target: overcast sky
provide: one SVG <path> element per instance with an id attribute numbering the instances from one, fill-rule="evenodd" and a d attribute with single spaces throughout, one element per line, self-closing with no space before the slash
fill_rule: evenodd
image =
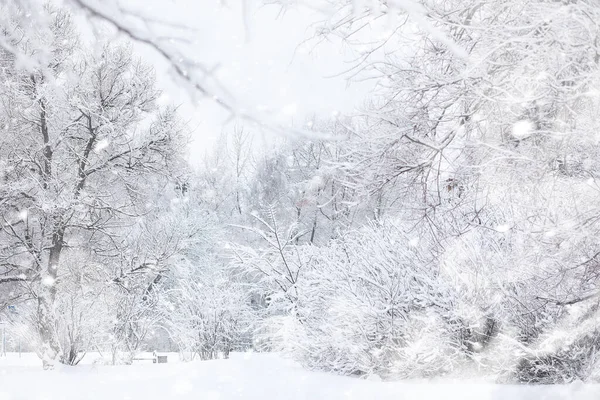
<path id="1" fill-rule="evenodd" d="M 186 54 L 194 54 L 197 59 L 209 65 L 220 65 L 218 76 L 235 95 L 241 104 L 250 109 L 269 109 L 269 115 L 280 122 L 301 125 L 314 115 L 325 116 L 338 112 L 350 112 L 356 107 L 361 105 L 370 88 L 367 83 L 347 85 L 345 76 L 335 76 L 349 67 L 352 57 L 340 42 L 325 42 L 315 46 L 316 40 L 309 45 L 300 45 L 313 34 L 312 23 L 323 17 L 316 12 L 306 9 L 290 9 L 282 14 L 279 6 L 252 7 L 244 14 L 238 0 L 230 1 L 225 4 L 212 0 L 153 0 L 143 3 L 145 13 L 192 27 L 195 31 L 184 34 L 194 42 L 186 47 Z M 229 115 L 209 100 L 198 101 L 191 99 L 188 93 L 173 82 L 169 76 L 166 64 L 161 61 L 159 56 L 137 44 L 137 51 L 156 66 L 159 84 L 166 93 L 161 100 L 182 105 L 181 111 L 194 129 L 191 159 L 196 162 L 209 148 L 221 131 Z M 223 129 L 232 129 L 234 125 L 230 124 Z"/>

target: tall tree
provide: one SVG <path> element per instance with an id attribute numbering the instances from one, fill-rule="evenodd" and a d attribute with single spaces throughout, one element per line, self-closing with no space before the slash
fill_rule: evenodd
<path id="1" fill-rule="evenodd" d="M 19 28 L 23 37 L 13 46 L 34 54 L 45 49 L 49 55 L 42 66 L 24 69 L 16 61 L 13 53 L 1 51 L 3 62 L 0 117 L 6 133 L 2 135 L 2 157 L 7 167 L 3 170 L 2 203 L 2 229 L 0 233 L 2 265 L 0 284 L 18 282 L 37 303 L 36 320 L 40 343 L 39 351 L 45 366 L 51 366 L 60 353 L 55 312 L 55 306 L 61 280 L 66 278 L 65 265 L 75 261 L 72 257 L 81 250 L 87 254 L 86 262 L 110 266 L 125 253 L 126 242 L 121 239 L 123 228 L 135 224 L 136 218 L 153 210 L 145 205 L 150 193 L 163 188 L 180 169 L 185 133 L 174 110 L 160 110 L 155 103 L 157 96 L 152 69 L 135 59 L 127 45 L 104 46 L 97 52 L 91 52 L 79 43 L 70 15 L 64 11 L 46 8 L 47 16 L 51 21 L 52 34 L 43 38 L 43 48 L 39 47 L 38 33 Z M 153 264 L 132 262 L 121 274 L 149 269 Z"/>

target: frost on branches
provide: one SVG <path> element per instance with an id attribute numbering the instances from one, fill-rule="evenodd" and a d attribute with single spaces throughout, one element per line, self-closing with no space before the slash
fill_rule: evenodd
<path id="1" fill-rule="evenodd" d="M 245 240 L 251 251 L 236 251 L 237 261 L 254 274 L 257 287 L 268 297 L 263 331 L 273 344 L 312 368 L 357 375 L 377 374 L 389 378 L 469 373 L 493 377 L 497 380 L 542 383 L 597 379 L 598 246 L 595 242 L 598 232 L 598 94 L 598 10 L 591 2 L 420 2 L 315 2 L 337 7 L 323 23 L 322 35 L 335 35 L 358 53 L 355 75 L 378 79 L 378 91 L 364 112 L 332 124 L 316 123 L 320 130 L 343 135 L 344 141 L 324 143 L 317 169 L 304 156 L 309 145 L 287 144 L 280 147 L 289 161 L 273 165 L 268 178 L 279 177 L 262 209 L 275 209 L 278 226 L 295 227 L 294 233 L 312 230 L 305 216 L 316 207 L 317 234 L 327 232 L 325 242 L 310 241 L 307 235 L 284 235 L 285 250 L 270 244 L 272 229 L 262 229 Z M 317 184 L 318 196 L 297 189 Z"/>
<path id="2" fill-rule="evenodd" d="M 15 24 L 20 37 L 4 36 L 13 48 L 19 48 L 22 54 L 46 52 L 44 65 L 25 69 L 17 62 L 15 54 L 5 50 L 0 52 L 2 78 L 0 120 L 3 131 L 0 141 L 2 164 L 1 211 L 2 215 L 0 283 L 9 285 L 20 300 L 32 302 L 28 315 L 35 327 L 35 348 L 48 368 L 58 359 L 68 363 L 77 363 L 78 351 L 90 340 L 80 330 L 95 322 L 89 321 L 95 303 L 101 302 L 111 283 L 122 283 L 132 275 L 141 276 L 158 273 L 164 261 L 152 254 L 139 253 L 134 257 L 126 256 L 134 250 L 126 235 L 156 209 L 143 205 L 155 196 L 156 187 L 174 187 L 174 181 L 181 172 L 185 132 L 174 110 L 157 108 L 155 101 L 158 94 L 151 69 L 133 57 L 129 46 L 105 44 L 95 53 L 81 44 L 69 13 L 49 7 L 45 9 L 51 32 L 29 31 Z M 64 322 L 64 312 L 69 310 L 73 319 Z"/>
<path id="3" fill-rule="evenodd" d="M 600 224 L 600 122 L 599 9 L 592 1 L 390 1 L 304 0 L 285 4 L 310 4 L 325 13 L 314 38 L 339 40 L 356 55 L 352 78 L 370 78 L 378 84 L 360 112 L 304 122 L 312 139 L 278 135 L 266 146 L 256 146 L 254 127 L 240 126 L 224 133 L 196 170 L 184 162 L 187 131 L 175 109 L 159 107 L 152 69 L 132 55 L 132 47 L 125 43 L 103 44 L 89 50 L 80 40 L 68 11 L 46 7 L 27 25 L 17 6 L 3 6 L 0 48 L 0 217 L 0 304 L 19 303 L 20 314 L 9 317 L 49 368 L 56 362 L 76 365 L 86 351 L 101 351 L 105 362 L 130 364 L 141 350 L 179 350 L 183 360 L 225 358 L 235 350 L 280 351 L 308 368 L 352 376 L 397 379 L 431 377 L 480 377 L 501 382 L 546 383 L 599 380 Z M 101 20 L 117 8 L 93 9 L 95 2 L 67 2 Z"/>

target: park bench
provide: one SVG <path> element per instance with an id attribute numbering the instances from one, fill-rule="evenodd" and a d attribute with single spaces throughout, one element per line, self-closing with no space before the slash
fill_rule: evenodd
<path id="1" fill-rule="evenodd" d="M 154 354 L 150 357 L 136 357 L 131 360 L 134 361 L 151 361 L 155 364 L 167 363 L 167 357 L 166 355 L 162 356 L 160 355 Z"/>

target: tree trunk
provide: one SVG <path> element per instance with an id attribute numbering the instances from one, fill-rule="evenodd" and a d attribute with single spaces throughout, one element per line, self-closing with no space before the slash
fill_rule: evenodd
<path id="1" fill-rule="evenodd" d="M 47 269 L 43 274 L 37 300 L 38 304 L 37 312 L 39 337 L 42 345 L 40 355 L 42 359 L 44 369 L 52 369 L 61 354 L 60 342 L 58 336 L 55 312 L 56 288 L 56 280 L 60 257 L 62 251 L 65 229 L 62 223 L 62 218 L 58 218 L 58 227 L 52 237 L 52 246 L 50 250 Z"/>
<path id="2" fill-rule="evenodd" d="M 39 355 L 42 359 L 44 369 L 51 369 L 55 366 L 56 361 L 60 354 L 60 346 L 56 329 L 56 321 L 53 304 L 54 305 L 53 295 L 50 288 L 44 287 L 38 295 L 38 306 L 37 310 L 38 328 L 38 333 L 42 344 L 41 351 Z"/>

